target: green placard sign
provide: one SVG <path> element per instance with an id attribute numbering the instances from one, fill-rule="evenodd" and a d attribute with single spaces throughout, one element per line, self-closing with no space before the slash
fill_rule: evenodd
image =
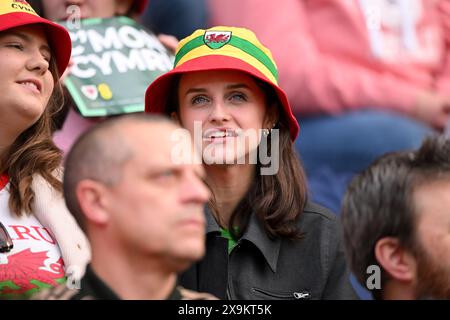
<path id="1" fill-rule="evenodd" d="M 144 111 L 144 97 L 146 88 L 156 77 L 172 69 L 174 59 L 173 55 L 161 44 L 156 36 L 130 18 L 124 17 L 117 17 L 108 19 L 86 19 L 81 21 L 77 28 L 66 23 L 62 23 L 69 31 L 72 41 L 72 64 L 69 75 L 65 78 L 65 84 L 80 112 L 85 117 L 95 117 Z"/>

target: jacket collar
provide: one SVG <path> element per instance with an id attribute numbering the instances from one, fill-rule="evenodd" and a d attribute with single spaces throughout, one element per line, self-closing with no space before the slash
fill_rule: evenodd
<path id="1" fill-rule="evenodd" d="M 211 209 L 210 209 L 208 205 L 205 205 L 204 212 L 205 210 L 206 222 L 206 234 L 217 232 L 220 234 L 221 230 L 220 227 L 215 219 Z"/>
<path id="2" fill-rule="evenodd" d="M 245 233 L 243 234 L 242 239 L 250 242 L 256 246 L 260 251 L 273 272 L 276 272 L 278 258 L 281 246 L 281 238 L 270 239 L 265 230 L 261 222 L 257 218 L 256 214 L 252 213 L 250 219 L 248 227 Z M 205 205 L 206 222 L 207 220 L 206 232 L 207 234 L 216 232 L 220 233 L 220 227 L 216 221 L 209 207 Z"/>
<path id="3" fill-rule="evenodd" d="M 85 296 L 88 296 L 96 300 L 120 300 L 119 296 L 104 282 L 99 277 L 92 268 L 93 267 L 89 264 L 86 268 L 85 274 L 81 281 L 81 290 Z"/>
<path id="4" fill-rule="evenodd" d="M 251 215 L 248 227 L 242 238 L 253 243 L 262 253 L 273 272 L 276 272 L 278 258 L 281 246 L 281 238 L 270 239 L 264 228 L 262 224 L 258 219 L 254 211 Z"/>

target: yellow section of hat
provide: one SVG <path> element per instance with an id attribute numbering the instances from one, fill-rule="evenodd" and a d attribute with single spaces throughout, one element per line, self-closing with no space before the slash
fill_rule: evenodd
<path id="1" fill-rule="evenodd" d="M 0 0 L 0 15 L 6 14 L 10 13 L 21 12 L 32 14 L 37 16 L 37 15 L 33 8 L 24 0 Z"/>

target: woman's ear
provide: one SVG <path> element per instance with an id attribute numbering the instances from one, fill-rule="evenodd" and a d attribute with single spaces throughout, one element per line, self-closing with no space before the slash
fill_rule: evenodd
<path id="1" fill-rule="evenodd" d="M 264 129 L 268 129 L 270 130 L 278 123 L 279 119 L 279 114 L 278 110 L 277 105 L 278 104 L 274 103 L 272 105 L 268 107 L 264 121 L 263 126 Z"/>

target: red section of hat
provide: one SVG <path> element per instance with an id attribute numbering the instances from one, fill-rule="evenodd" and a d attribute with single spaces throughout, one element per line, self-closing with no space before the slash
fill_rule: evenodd
<path id="1" fill-rule="evenodd" d="M 146 91 L 145 110 L 150 113 L 158 113 L 163 112 L 169 92 L 172 88 L 172 82 L 176 74 L 181 74 L 196 71 L 231 70 L 236 70 L 244 72 L 265 82 L 274 88 L 281 104 L 281 110 L 287 117 L 291 139 L 294 142 L 299 132 L 299 125 L 295 117 L 292 112 L 288 99 L 284 91 L 278 86 L 272 82 L 256 68 L 238 58 L 221 55 L 207 55 L 194 58 L 180 65 L 168 72 L 155 79 L 149 86 Z"/>

